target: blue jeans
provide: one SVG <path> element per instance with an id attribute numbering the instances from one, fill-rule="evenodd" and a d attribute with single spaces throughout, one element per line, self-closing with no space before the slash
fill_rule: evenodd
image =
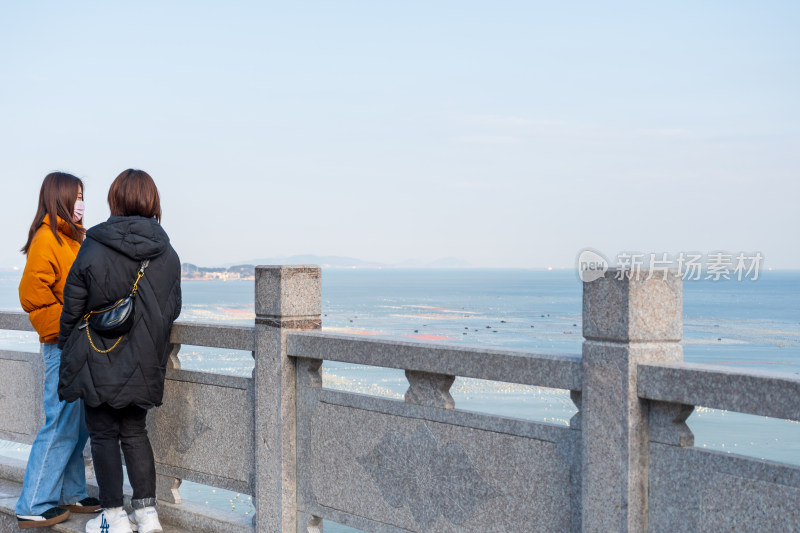
<path id="1" fill-rule="evenodd" d="M 32 516 L 39 515 L 52 507 L 72 504 L 87 497 L 83 451 L 88 436 L 82 399 L 71 403 L 59 401 L 57 391 L 61 353 L 56 344 L 42 344 L 45 367 L 44 400 L 45 423 L 39 431 L 32 446 L 26 469 L 21 495 L 15 507 L 15 513 L 19 516 Z"/>

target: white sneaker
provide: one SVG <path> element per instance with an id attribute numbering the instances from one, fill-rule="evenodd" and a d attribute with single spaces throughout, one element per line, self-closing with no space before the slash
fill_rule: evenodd
<path id="1" fill-rule="evenodd" d="M 85 531 L 88 533 L 132 533 L 128 516 L 123 507 L 116 507 L 118 508 L 103 509 L 99 516 L 87 522 Z"/>
<path id="2" fill-rule="evenodd" d="M 129 519 L 132 531 L 140 533 L 164 533 L 158 517 L 155 507 L 146 507 L 142 509 L 136 509 L 129 515 Z"/>

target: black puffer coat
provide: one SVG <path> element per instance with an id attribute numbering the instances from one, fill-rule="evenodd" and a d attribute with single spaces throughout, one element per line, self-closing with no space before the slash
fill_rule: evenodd
<path id="1" fill-rule="evenodd" d="M 64 306 L 60 320 L 59 346 L 62 350 L 58 393 L 62 400 L 73 401 L 81 397 L 91 407 L 106 403 L 115 409 L 133 404 L 146 409 L 162 404 L 166 366 L 170 351 L 169 332 L 172 324 L 181 312 L 180 261 L 166 233 L 155 219 L 133 216 L 113 217 L 88 230 L 85 240 L 68 275 L 64 291 Z M 135 318 L 132 330 L 124 336 L 117 347 L 105 355 L 92 350 L 85 329 L 77 329 L 86 312 L 109 305 L 129 294 L 143 259 L 151 260 L 139 285 L 135 303 Z M 100 350 L 110 348 L 117 339 L 105 339 L 92 332 L 92 341 Z"/>

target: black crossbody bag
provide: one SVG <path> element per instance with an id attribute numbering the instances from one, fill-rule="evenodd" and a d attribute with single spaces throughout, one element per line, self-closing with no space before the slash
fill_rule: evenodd
<path id="1" fill-rule="evenodd" d="M 138 284 L 149 264 L 149 260 L 144 260 L 141 264 L 129 295 L 108 306 L 90 311 L 83 316 L 83 322 L 79 325 L 79 329 L 85 329 L 90 345 L 96 352 L 104 354 L 110 352 L 117 347 L 123 336 L 131 330 L 134 322 L 135 312 L 135 300 L 138 288 Z M 108 338 L 118 337 L 116 341 L 112 347 L 104 350 L 98 348 L 94 343 L 90 333 L 90 329 L 96 331 L 101 337 Z"/>

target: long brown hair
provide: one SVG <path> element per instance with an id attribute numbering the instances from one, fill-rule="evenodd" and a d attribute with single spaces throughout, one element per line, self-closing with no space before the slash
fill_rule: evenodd
<path id="1" fill-rule="evenodd" d="M 150 175 L 143 170 L 127 169 L 118 175 L 110 187 L 108 195 L 108 202 L 112 216 L 141 216 L 147 218 L 156 218 L 160 223 L 162 214 L 158 189 Z"/>
<path id="2" fill-rule="evenodd" d="M 27 255 L 36 232 L 44 220 L 46 215 L 49 219 L 49 226 L 59 244 L 63 244 L 58 231 L 58 217 L 64 220 L 70 228 L 71 238 L 82 243 L 85 233 L 85 229 L 77 224 L 73 219 L 74 208 L 78 192 L 85 190 L 82 180 L 70 174 L 62 172 L 54 172 L 47 175 L 44 179 L 40 191 L 37 211 L 30 228 L 27 241 L 20 251 Z M 83 224 L 82 218 L 77 223 Z"/>

